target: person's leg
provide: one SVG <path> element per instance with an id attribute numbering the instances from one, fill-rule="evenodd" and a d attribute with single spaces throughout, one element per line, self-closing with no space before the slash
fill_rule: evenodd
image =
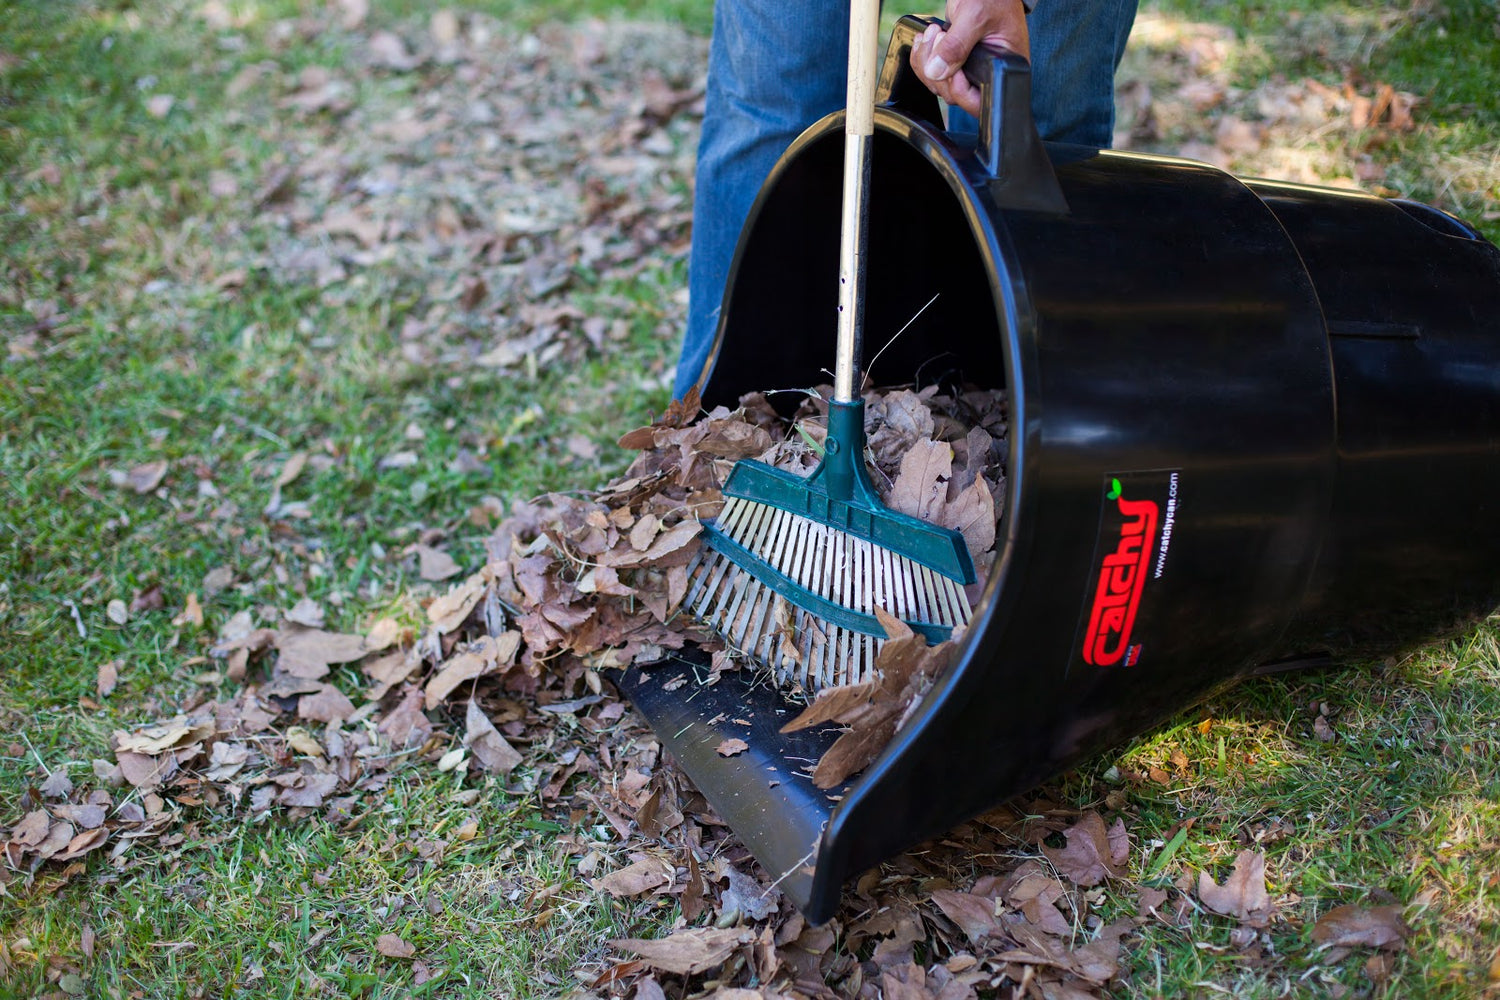
<path id="1" fill-rule="evenodd" d="M 717 0 L 710 52 L 705 114 L 698 152 L 689 274 L 689 315 L 673 393 L 678 399 L 696 383 L 712 347 L 731 261 L 742 227 L 764 179 L 785 149 L 807 127 L 844 104 L 849 7 L 839 0 Z"/>
<path id="2" fill-rule="evenodd" d="M 1040 0 L 1028 19 L 1033 59 L 1032 106 L 1040 135 L 1046 140 L 1104 147 L 1112 145 L 1114 118 L 1114 77 L 1135 17 L 1138 0 L 1090 0 L 1081 3 L 1068 0 Z"/>
<path id="3" fill-rule="evenodd" d="M 1114 77 L 1136 15 L 1137 0 L 1040 0 L 1028 19 L 1032 67 L 1032 107 L 1039 134 L 1045 140 L 1108 148 L 1112 143 L 1114 119 Z M 949 128 L 957 132 L 975 132 L 978 128 L 976 120 L 961 109 L 949 108 Z"/>

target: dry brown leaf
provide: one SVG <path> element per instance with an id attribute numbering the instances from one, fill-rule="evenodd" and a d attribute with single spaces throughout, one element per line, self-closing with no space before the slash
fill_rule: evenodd
<path id="1" fill-rule="evenodd" d="M 657 534 L 660 524 L 659 520 L 656 515 L 648 512 L 640 517 L 631 528 L 629 536 L 630 545 L 636 552 L 643 552 L 647 550 Z"/>
<path id="2" fill-rule="evenodd" d="M 385 736 L 397 750 L 424 743 L 432 731 L 432 724 L 423 711 L 425 698 L 422 688 L 412 684 L 403 694 L 401 700 L 376 727 Z"/>
<path id="3" fill-rule="evenodd" d="M 819 761 L 813 773 L 813 782 L 816 787 L 826 790 L 837 787 L 851 775 L 865 768 L 880 754 L 896 731 L 896 717 L 894 711 L 866 728 L 853 730 L 840 736 Z"/>
<path id="4" fill-rule="evenodd" d="M 71 838 L 64 849 L 53 856 L 53 859 L 60 862 L 76 859 L 104 845 L 108 839 L 110 831 L 103 826 L 100 826 L 78 833 Z"/>
<path id="5" fill-rule="evenodd" d="M 35 852 L 42 859 L 50 859 L 65 851 L 75 836 L 73 824 L 64 821 L 52 823 L 42 841 L 35 846 Z"/>
<path id="6" fill-rule="evenodd" d="M 11 833 L 12 840 L 25 846 L 33 846 L 41 843 L 46 837 L 51 825 L 51 818 L 45 810 L 39 809 L 27 813 L 20 823 L 15 827 Z"/>
<path id="7" fill-rule="evenodd" d="M 757 880 L 734 867 L 725 867 L 723 873 L 729 884 L 722 894 L 720 901 L 720 919 L 724 922 L 740 919 L 755 921 L 767 920 L 779 909 L 780 893 L 773 887 L 764 887 Z"/>
<path id="8" fill-rule="evenodd" d="M 376 942 L 376 950 L 382 955 L 390 958 L 401 959 L 412 959 L 416 953 L 415 947 L 397 935 L 388 933 L 380 935 Z"/>
<path id="9" fill-rule="evenodd" d="M 888 506 L 899 512 L 928 521 L 937 521 L 939 513 L 946 504 L 947 482 L 952 473 L 953 448 L 948 443 L 923 439 L 912 443 L 903 455 L 899 472 L 887 498 Z"/>
<path id="10" fill-rule="evenodd" d="M 65 798 L 73 791 L 73 784 L 64 770 L 57 770 L 51 772 L 42 784 L 41 791 L 44 798 L 55 799 Z"/>
<path id="11" fill-rule="evenodd" d="M 96 689 L 100 697 L 108 697 L 116 688 L 118 681 L 120 668 L 124 666 L 124 660 L 115 659 L 101 664 L 97 670 Z"/>
<path id="12" fill-rule="evenodd" d="M 391 688 L 405 680 L 419 669 L 422 665 L 420 658 L 407 652 L 395 651 L 362 663 L 362 669 L 375 683 L 366 694 L 366 698 L 371 701 L 380 701 Z"/>
<path id="13" fill-rule="evenodd" d="M 285 738 L 288 746 L 297 753 L 314 757 L 324 757 L 324 747 L 308 730 L 300 726 L 293 726 L 286 729 Z"/>
<path id="14" fill-rule="evenodd" d="M 361 658 L 367 653 L 362 636 L 297 627 L 277 631 L 273 644 L 280 654 L 278 668 L 300 678 L 316 679 L 327 673 L 330 665 L 352 662 Z"/>
<path id="15" fill-rule="evenodd" d="M 332 684 L 323 684 L 315 693 L 304 695 L 299 699 L 297 713 L 299 718 L 325 723 L 347 720 L 355 711 L 355 707 L 351 700 Z"/>
<path id="16" fill-rule="evenodd" d="M 595 880 L 592 886 L 597 890 L 601 890 L 616 898 L 623 898 L 636 896 L 670 883 L 672 879 L 661 861 L 653 859 L 645 859 Z"/>
<path id="17" fill-rule="evenodd" d="M 327 797 L 336 790 L 338 783 L 337 775 L 324 772 L 303 772 L 274 776 L 273 781 L 282 787 L 276 799 L 280 804 L 290 807 L 318 808 L 323 806 Z"/>
<path id="18" fill-rule="evenodd" d="M 146 494 L 155 490 L 162 482 L 168 469 L 168 463 L 165 458 L 133 467 L 126 475 L 126 483 L 136 494 Z"/>
<path id="19" fill-rule="evenodd" d="M 981 478 L 976 480 L 953 500 L 943 505 L 938 513 L 936 524 L 961 532 L 974 563 L 980 564 L 984 556 L 994 548 L 996 540 L 996 505 L 987 485 Z"/>
<path id="20" fill-rule="evenodd" d="M 452 631 L 462 624 L 477 605 L 484 594 L 486 582 L 484 574 L 474 574 L 445 594 L 435 599 L 427 608 L 427 616 L 437 633 L 441 635 Z"/>
<path id="21" fill-rule="evenodd" d="M 325 611 L 319 603 L 311 598 L 303 597 L 293 607 L 285 612 L 284 616 L 287 621 L 313 629 L 321 629 L 325 623 L 326 618 Z"/>
<path id="22" fill-rule="evenodd" d="M 115 751 L 148 755 L 158 754 L 169 749 L 186 746 L 212 736 L 216 727 L 210 722 L 189 722 L 184 721 L 161 725 L 149 726 L 132 733 L 115 731 Z"/>
<path id="23" fill-rule="evenodd" d="M 873 698 L 879 687 L 878 682 L 871 681 L 858 684 L 838 686 L 821 690 L 810 705 L 780 729 L 781 733 L 789 733 L 832 722 L 850 723 L 869 712 Z"/>
<path id="24" fill-rule="evenodd" d="M 142 612 L 158 610 L 164 607 L 164 595 L 160 583 L 141 589 L 134 593 L 128 607 L 129 612 L 133 615 Z"/>
<path id="25" fill-rule="evenodd" d="M 466 728 L 463 744 L 470 749 L 482 768 L 490 773 L 507 774 L 522 762 L 522 757 L 499 732 L 475 700 L 471 698 L 466 709 Z"/>
<path id="26" fill-rule="evenodd" d="M 191 624 L 195 627 L 200 628 L 204 625 L 205 619 L 203 610 L 196 594 L 190 592 L 186 598 L 181 612 L 172 619 L 172 625 L 179 627 Z"/>
<path id="27" fill-rule="evenodd" d="M 720 929 L 711 927 L 680 930 L 664 938 L 652 940 L 634 939 L 620 939 L 609 942 L 614 947 L 637 955 L 648 965 L 662 971 L 685 975 L 702 973 L 721 965 L 739 946 L 753 940 L 754 932 L 747 928 Z"/>
<path id="28" fill-rule="evenodd" d="M 686 520 L 658 535 L 644 552 L 638 552 L 629 548 L 612 550 L 601 557 L 600 563 L 617 568 L 635 567 L 652 565 L 681 550 L 695 539 L 702 529 L 701 523 L 696 520 Z"/>
<path id="29" fill-rule="evenodd" d="M 461 567 L 447 552 L 420 544 L 416 546 L 419 561 L 419 574 L 423 580 L 440 581 L 456 575 L 461 571 Z"/>
<path id="30" fill-rule="evenodd" d="M 1311 937 L 1314 943 L 1326 947 L 1363 946 L 1391 950 L 1401 950 L 1411 931 L 1403 919 L 1401 907 L 1393 904 L 1368 907 L 1344 905 L 1333 908 L 1321 916 L 1313 927 Z"/>
<path id="31" fill-rule="evenodd" d="M 957 925 L 972 943 L 979 944 L 986 938 L 1004 933 L 1004 925 L 996 910 L 994 899 L 965 892 L 939 889 L 932 892 L 931 899 L 945 915 Z"/>
<path id="32" fill-rule="evenodd" d="M 1267 889 L 1265 874 L 1265 855 L 1263 851 L 1244 850 L 1237 855 L 1231 875 L 1221 887 L 1205 872 L 1200 872 L 1198 883 L 1198 897 L 1205 907 L 1215 913 L 1236 918 L 1248 927 L 1265 928 L 1276 911 Z"/>
<path id="33" fill-rule="evenodd" d="M 477 640 L 469 651 L 454 657 L 427 683 L 425 690 L 426 707 L 430 710 L 435 708 L 463 683 L 503 668 L 513 663 L 521 644 L 521 634 L 516 632 L 506 632 L 497 637 L 484 636 Z"/>
<path id="34" fill-rule="evenodd" d="M 1062 848 L 1043 846 L 1042 851 L 1060 874 L 1082 887 L 1094 886 L 1110 878 L 1122 877 L 1124 873 L 1122 865 L 1128 854 L 1128 842 L 1122 851 L 1098 813 L 1092 811 L 1083 815 L 1078 822 L 1064 831 L 1066 846 Z M 1123 824 L 1117 824 L 1123 835 Z"/>
<path id="35" fill-rule="evenodd" d="M 729 738 L 720 742 L 716 748 L 716 752 L 721 756 L 726 757 L 734 756 L 744 752 L 749 749 L 749 744 L 744 740 L 737 738 Z"/>
<path id="36" fill-rule="evenodd" d="M 396 620 L 389 618 L 381 618 L 374 623 L 364 638 L 364 648 L 371 653 L 382 651 L 397 643 L 401 638 L 404 630 Z"/>

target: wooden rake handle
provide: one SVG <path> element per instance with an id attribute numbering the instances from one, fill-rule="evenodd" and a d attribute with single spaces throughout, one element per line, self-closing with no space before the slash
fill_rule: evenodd
<path id="1" fill-rule="evenodd" d="M 845 146 L 841 222 L 838 331 L 834 394 L 835 402 L 852 402 L 859 398 L 856 384 L 863 345 L 865 264 L 868 211 L 867 199 L 870 183 L 870 142 L 873 131 L 874 98 L 876 89 L 879 22 L 879 0 L 851 0 L 845 132 Z"/>

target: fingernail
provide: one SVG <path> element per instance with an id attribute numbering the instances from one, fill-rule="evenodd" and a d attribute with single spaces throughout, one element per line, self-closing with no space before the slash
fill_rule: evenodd
<path id="1" fill-rule="evenodd" d="M 949 67 L 945 60 L 935 54 L 930 57 L 925 65 L 925 70 L 926 74 L 930 79 L 939 80 L 946 78 L 949 71 Z"/>
<path id="2" fill-rule="evenodd" d="M 923 44 L 931 44 L 942 29 L 936 23 L 928 25 L 922 36 L 921 40 Z"/>

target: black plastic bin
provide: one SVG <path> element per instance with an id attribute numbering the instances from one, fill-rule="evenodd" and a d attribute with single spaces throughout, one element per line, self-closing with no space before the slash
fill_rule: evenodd
<path id="1" fill-rule="evenodd" d="M 797 770 L 821 754 L 834 734 L 778 734 L 796 707 L 736 682 L 663 691 L 661 669 L 631 670 L 620 681 L 700 788 L 812 921 L 833 915 L 844 879 L 1017 793 L 1244 677 L 1269 670 L 1388 654 L 1479 621 L 1500 602 L 1500 252 L 1461 221 L 1422 205 L 1350 191 L 1236 178 L 1209 165 L 1164 157 L 1040 144 L 1029 118 L 1029 73 L 1021 60 L 988 52 L 968 68 L 992 76 L 981 138 L 944 133 L 935 102 L 905 70 L 910 41 L 923 22 L 904 18 L 888 53 L 875 125 L 867 333 L 869 357 L 936 292 L 940 298 L 878 361 L 877 384 L 963 380 L 1007 389 L 1010 427 L 1007 489 L 996 560 L 955 663 L 877 763 L 828 795 Z M 842 115 L 830 116 L 797 139 L 767 181 L 742 236 L 722 312 L 718 344 L 700 383 L 706 404 L 733 404 L 743 392 L 824 382 L 834 331 Z M 726 759 L 713 750 L 725 737 L 747 738 L 751 751 Z"/>

